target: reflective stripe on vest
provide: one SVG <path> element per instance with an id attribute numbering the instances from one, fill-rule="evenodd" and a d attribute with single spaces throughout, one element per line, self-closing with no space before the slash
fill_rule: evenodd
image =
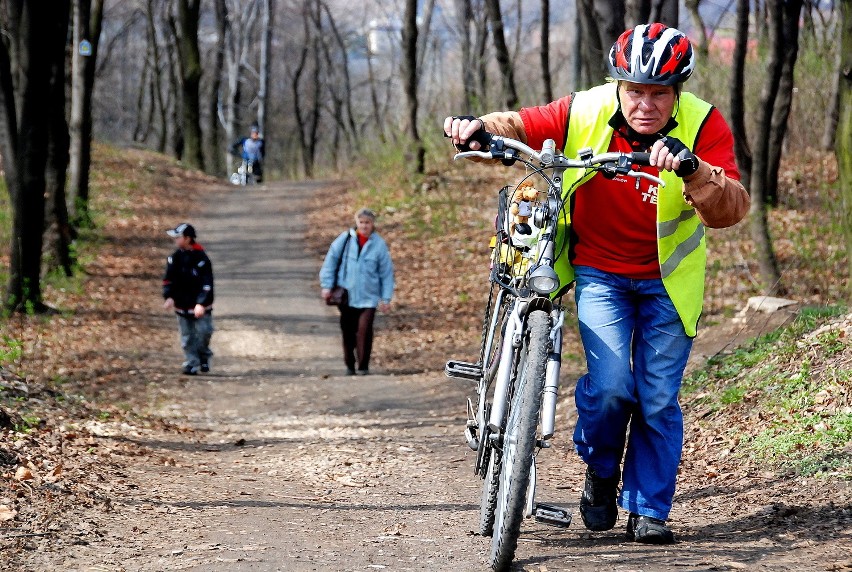
<path id="1" fill-rule="evenodd" d="M 658 189 L 657 204 L 657 233 L 658 255 L 663 283 L 681 319 L 688 336 L 695 337 L 703 304 L 706 249 L 704 228 L 693 208 L 682 198 L 683 182 L 672 172 L 664 171 L 659 174 L 667 185 Z M 607 152 L 614 130 L 607 124 L 618 109 L 617 84 L 613 82 L 574 94 L 572 98 L 568 133 L 564 151 L 565 157 L 574 158 L 583 147 L 591 147 L 595 154 Z M 683 92 L 673 113 L 679 124 L 668 134 L 677 138 L 692 150 L 699 130 L 713 107 L 690 93 Z M 589 180 L 595 173 L 587 173 L 579 169 L 566 170 L 563 182 L 563 198 L 568 205 L 575 189 Z M 574 281 L 574 273 L 567 256 L 567 238 L 565 246 L 554 266 L 563 285 Z M 567 237 L 564 222 L 560 222 L 558 233 Z"/>

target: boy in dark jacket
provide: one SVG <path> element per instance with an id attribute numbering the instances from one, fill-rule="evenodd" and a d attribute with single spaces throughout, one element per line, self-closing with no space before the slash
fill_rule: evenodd
<path id="1" fill-rule="evenodd" d="M 182 374 L 195 375 L 199 372 L 208 372 L 210 368 L 210 358 L 214 353 L 208 348 L 213 331 L 212 316 L 212 306 L 214 297 L 212 265 L 203 248 L 195 241 L 196 233 L 192 225 L 182 222 L 176 228 L 168 230 L 167 234 L 174 239 L 177 249 L 168 259 L 163 284 L 164 309 L 174 309 L 178 319 L 181 343 L 185 356 Z"/>

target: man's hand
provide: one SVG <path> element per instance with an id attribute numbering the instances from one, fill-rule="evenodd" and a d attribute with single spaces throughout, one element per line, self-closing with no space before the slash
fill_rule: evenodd
<path id="1" fill-rule="evenodd" d="M 321 292 L 321 296 L 323 300 L 327 302 L 329 299 L 331 294 L 331 290 L 326 288 L 323 288 Z"/>
<path id="2" fill-rule="evenodd" d="M 168 309 L 172 309 L 174 306 L 174 301 L 172 298 L 168 298 L 166 299 L 165 299 L 163 307 L 168 310 Z"/>
<path id="3" fill-rule="evenodd" d="M 380 302 L 378 306 L 378 308 L 381 312 L 385 312 L 386 313 L 390 311 L 391 307 L 391 306 L 390 302 Z"/>
<path id="4" fill-rule="evenodd" d="M 698 158 L 687 148 L 685 144 L 678 139 L 670 136 L 665 136 L 654 143 L 650 152 L 650 164 L 662 170 L 674 171 L 677 176 L 684 177 L 691 175 L 697 171 L 698 167 Z"/>
<path id="5" fill-rule="evenodd" d="M 204 316 L 206 312 L 205 308 L 204 306 L 200 304 L 196 304 L 193 311 L 195 318 L 200 318 Z"/>
<path id="6" fill-rule="evenodd" d="M 444 132 L 447 137 L 451 138 L 452 142 L 459 151 L 476 151 L 484 149 L 490 144 L 491 138 L 491 134 L 486 131 L 484 121 L 478 118 L 471 116 L 455 116 L 444 119 Z"/>

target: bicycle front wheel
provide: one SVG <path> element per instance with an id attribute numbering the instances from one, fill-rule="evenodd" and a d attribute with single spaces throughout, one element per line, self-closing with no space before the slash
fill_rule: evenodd
<path id="1" fill-rule="evenodd" d="M 536 446 L 536 433 L 539 419 L 549 345 L 550 323 L 549 315 L 545 311 L 537 310 L 530 313 L 527 319 L 527 334 L 519 361 L 504 435 L 496 509 L 490 556 L 491 566 L 494 571 L 508 570 L 514 556 L 526 507 L 526 498 L 530 483 L 531 469 Z"/>

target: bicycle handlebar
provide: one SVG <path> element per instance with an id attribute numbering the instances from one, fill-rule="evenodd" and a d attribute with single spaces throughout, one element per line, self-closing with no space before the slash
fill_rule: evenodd
<path id="1" fill-rule="evenodd" d="M 551 139 L 546 140 L 541 151 L 536 151 L 522 142 L 503 136 L 493 135 L 487 151 L 470 151 L 460 152 L 454 155 L 454 160 L 474 157 L 490 160 L 496 159 L 506 161 L 522 160 L 519 154 L 526 155 L 547 167 L 583 168 L 622 174 L 632 177 L 646 179 L 664 187 L 666 183 L 658 177 L 641 171 L 634 171 L 630 166 L 635 165 L 650 166 L 650 153 L 642 152 L 623 153 L 619 152 L 609 152 L 596 155 L 581 153 L 581 157 L 576 159 L 570 159 L 555 150 L 555 142 Z"/>

